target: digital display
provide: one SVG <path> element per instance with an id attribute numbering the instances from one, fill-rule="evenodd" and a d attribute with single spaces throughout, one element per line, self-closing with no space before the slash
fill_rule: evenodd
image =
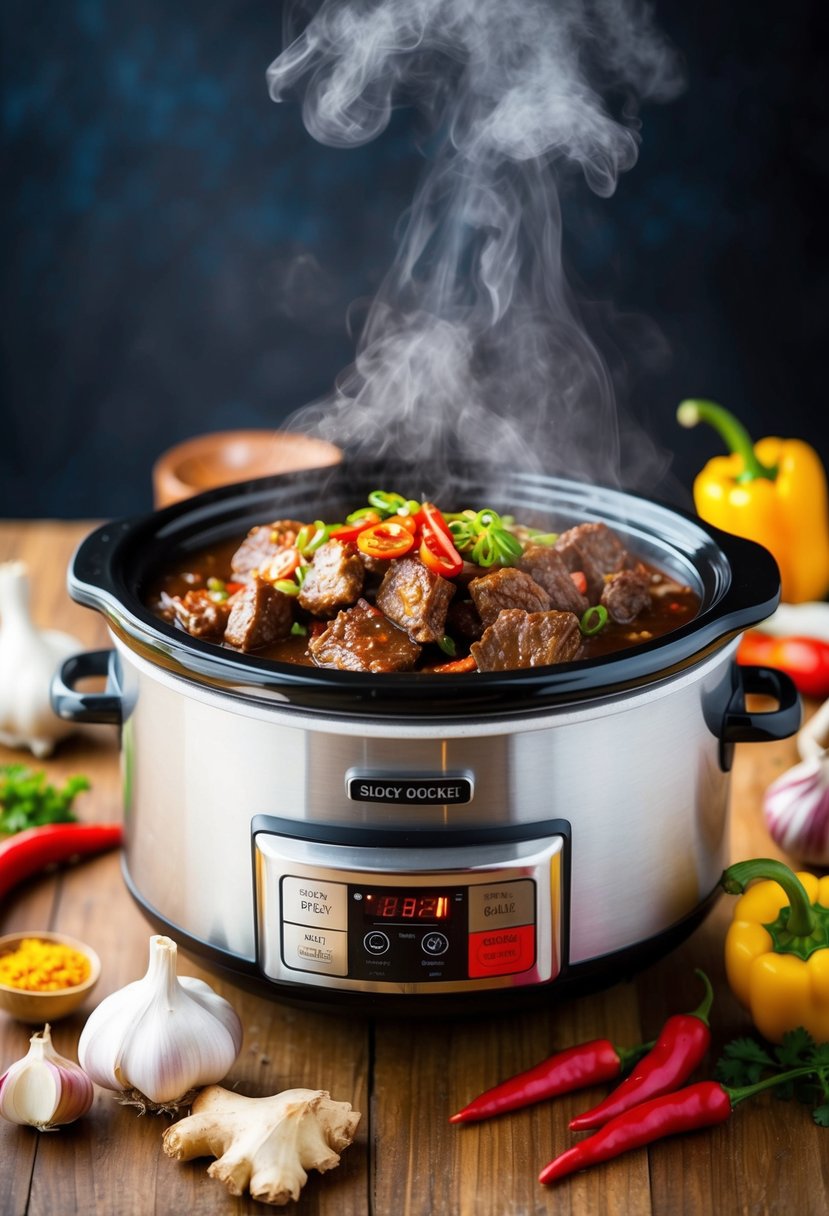
<path id="1" fill-rule="evenodd" d="M 365 919 L 372 921 L 382 920 L 387 921 L 425 922 L 445 921 L 449 919 L 451 903 L 449 893 L 429 891 L 408 892 L 404 891 L 371 891 L 364 894 L 363 903 Z"/>

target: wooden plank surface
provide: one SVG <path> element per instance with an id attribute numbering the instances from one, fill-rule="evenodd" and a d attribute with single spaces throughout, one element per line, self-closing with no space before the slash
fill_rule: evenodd
<path id="1" fill-rule="evenodd" d="M 526 1216 L 552 1212 L 580 1216 L 741 1216 L 749 1214 L 824 1216 L 829 1192 L 829 1134 L 813 1125 L 807 1108 L 763 1097 L 741 1107 L 727 1125 L 660 1143 L 545 1189 L 536 1182 L 539 1169 L 572 1141 L 568 1119 L 602 1096 L 602 1089 L 584 1091 L 480 1125 L 449 1126 L 448 1116 L 481 1090 L 574 1042 L 604 1035 L 623 1046 L 654 1037 L 667 1015 L 696 1005 L 700 992 L 692 970 L 701 965 L 711 977 L 716 991 L 710 1069 L 724 1041 L 751 1028 L 728 991 L 722 969 L 722 943 L 731 903 L 723 899 L 696 934 L 671 955 L 610 990 L 511 1016 L 434 1020 L 385 1020 L 312 1012 L 246 993 L 184 960 L 180 971 L 205 978 L 235 1005 L 246 1027 L 243 1050 L 226 1083 L 256 1097 L 298 1085 L 326 1089 L 363 1113 L 358 1136 L 337 1169 L 324 1176 L 312 1173 L 298 1203 L 287 1209 L 309 1216 Z M 232 1197 L 206 1175 L 207 1159 L 182 1165 L 167 1158 L 159 1146 L 165 1119 L 137 1116 L 98 1089 L 88 1117 L 49 1136 L 0 1122 L 0 1213 L 6 1216 L 102 1213 L 108 1216 L 268 1212 L 268 1206 Z M 0 931 L 61 929 L 93 944 L 105 963 L 101 982 L 84 1010 L 52 1027 L 57 1048 L 72 1057 L 87 1013 L 102 997 L 144 973 L 150 929 L 124 889 L 116 853 L 25 884 L 0 909 Z M 19 555 L 31 569 L 34 614 L 40 625 L 71 631 L 89 649 L 107 645 L 102 618 L 68 600 L 64 573 L 75 545 L 89 530 L 83 523 L 0 524 L 0 561 Z M 778 855 L 763 826 L 759 801 L 768 782 L 795 760 L 794 742 L 738 747 L 732 787 L 732 856 Z M 114 729 L 87 726 L 41 766 L 56 783 L 79 771 L 90 776 L 93 788 L 78 798 L 77 809 L 84 820 L 110 820 L 120 815 L 119 762 Z M 0 1013 L 0 1071 L 25 1053 L 31 1030 Z M 0 748 L 0 763 L 32 758 Z"/>

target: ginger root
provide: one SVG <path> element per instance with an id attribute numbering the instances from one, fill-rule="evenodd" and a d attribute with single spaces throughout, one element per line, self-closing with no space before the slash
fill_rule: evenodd
<path id="1" fill-rule="evenodd" d="M 293 1089 L 265 1098 L 248 1098 L 215 1085 L 205 1088 L 192 1104 L 192 1114 L 169 1127 L 163 1134 L 163 1151 L 179 1160 L 188 1160 L 209 1154 L 217 1158 L 208 1168 L 208 1174 L 222 1181 L 232 1195 L 243 1195 L 247 1187 L 254 1199 L 280 1206 L 297 1199 L 312 1167 L 323 1172 L 338 1166 L 341 1152 L 353 1141 L 361 1116 L 349 1103 L 333 1101 L 325 1090 Z"/>

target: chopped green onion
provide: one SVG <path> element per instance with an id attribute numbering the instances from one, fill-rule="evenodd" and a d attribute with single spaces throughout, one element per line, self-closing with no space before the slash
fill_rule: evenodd
<path id="1" fill-rule="evenodd" d="M 592 636 L 600 632 L 608 622 L 609 616 L 607 609 L 602 605 L 596 605 L 588 608 L 583 614 L 578 625 L 583 636 Z"/>
<path id="2" fill-rule="evenodd" d="M 417 514 L 421 509 L 421 503 L 415 500 L 407 499 L 397 493 L 375 490 L 368 494 L 368 500 L 370 507 L 384 518 L 395 515 L 408 516 Z"/>
<path id="3" fill-rule="evenodd" d="M 546 533 L 535 529 L 527 529 L 528 535 L 532 542 L 543 545 L 551 546 L 555 544 L 559 537 L 559 533 L 549 532 Z"/>
<path id="4" fill-rule="evenodd" d="M 456 645 L 453 639 L 448 634 L 444 634 L 437 642 L 437 644 L 442 651 L 449 657 L 455 657 L 456 653 Z"/>
<path id="5" fill-rule="evenodd" d="M 311 555 L 329 539 L 332 529 L 332 525 L 327 525 L 321 520 L 315 520 L 313 525 L 304 525 L 297 534 L 296 546 L 302 556 L 306 557 Z"/>
<path id="6" fill-rule="evenodd" d="M 299 584 L 292 579 L 280 579 L 273 584 L 275 589 L 286 595 L 295 596 L 299 594 L 300 588 Z"/>
<path id="7" fill-rule="evenodd" d="M 226 585 L 224 581 L 216 577 L 209 577 L 206 581 L 206 586 L 209 591 L 219 592 L 226 591 Z"/>
<path id="8" fill-rule="evenodd" d="M 501 554 L 502 560 L 514 560 L 521 556 L 523 552 L 523 546 L 518 538 L 508 531 L 499 528 L 493 532 L 493 538 Z"/>
<path id="9" fill-rule="evenodd" d="M 490 509 L 485 508 L 478 511 L 474 518 L 474 523 L 480 528 L 484 528 L 497 527 L 501 525 L 501 520 L 499 515 Z"/>
<path id="10" fill-rule="evenodd" d="M 346 524 L 352 525 L 360 523 L 366 516 L 376 516 L 378 513 L 374 507 L 367 506 L 358 509 L 346 516 Z"/>
<path id="11" fill-rule="evenodd" d="M 307 636 L 308 632 L 307 626 L 299 622 L 293 622 L 290 632 L 291 636 L 299 636 L 303 637 Z"/>
<path id="12" fill-rule="evenodd" d="M 313 553 L 325 543 L 330 538 L 331 526 L 327 525 L 321 520 L 316 520 L 314 524 L 316 531 L 308 546 L 308 552 Z"/>

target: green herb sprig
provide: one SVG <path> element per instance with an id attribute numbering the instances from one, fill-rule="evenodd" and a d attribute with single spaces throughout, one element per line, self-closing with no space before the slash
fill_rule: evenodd
<path id="1" fill-rule="evenodd" d="M 34 771 L 22 764 L 0 765 L 0 835 L 10 835 L 29 828 L 48 824 L 76 822 L 76 817 L 71 809 L 75 796 L 80 792 L 91 787 L 87 777 L 80 775 L 69 777 L 63 787 L 59 789 L 46 782 L 46 774 L 42 771 Z"/>
<path id="2" fill-rule="evenodd" d="M 731 1088 L 754 1084 L 770 1073 L 805 1067 L 810 1068 L 811 1074 L 797 1082 L 788 1081 L 773 1090 L 779 1098 L 793 1098 L 812 1106 L 812 1117 L 819 1126 L 829 1127 L 829 1043 L 816 1043 L 804 1028 L 800 1027 L 787 1033 L 779 1046 L 771 1047 L 761 1044 L 749 1037 L 740 1037 L 726 1044 L 715 1068 L 715 1079 Z"/>

